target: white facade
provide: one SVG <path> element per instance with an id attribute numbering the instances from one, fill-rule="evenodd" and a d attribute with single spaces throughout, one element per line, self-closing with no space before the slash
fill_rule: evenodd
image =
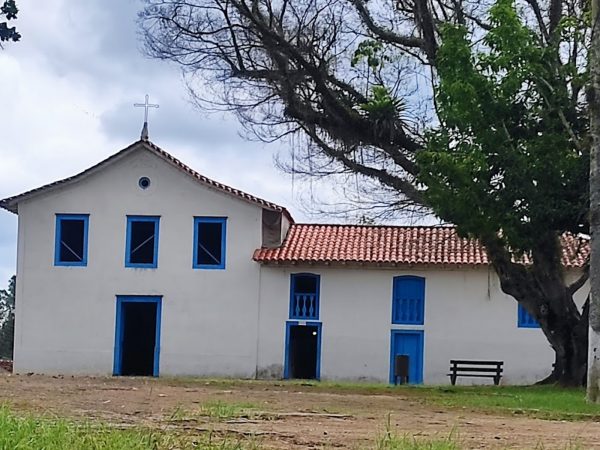
<path id="1" fill-rule="evenodd" d="M 494 360 L 504 361 L 504 383 L 521 384 L 534 382 L 548 375 L 554 359 L 554 354 L 541 330 L 537 328 L 518 328 L 517 323 L 517 302 L 501 292 L 497 277 L 491 270 L 481 269 L 442 270 L 438 269 L 416 270 L 288 267 L 263 267 L 261 274 L 260 308 L 261 312 L 259 359 L 258 367 L 270 371 L 277 367 L 281 372 L 285 354 L 285 328 L 282 324 L 288 319 L 289 285 L 290 274 L 308 271 L 320 275 L 321 284 L 320 288 L 322 333 L 321 356 L 321 375 L 323 379 L 369 381 L 389 381 L 391 330 L 424 330 L 424 382 L 428 384 L 448 384 L 449 359 Z M 424 325 L 391 325 L 393 277 L 403 275 L 419 276 L 425 278 L 425 306 Z M 585 297 L 583 288 L 577 295 L 578 304 L 583 304 Z M 485 382 L 480 379 L 460 379 L 460 383 Z"/>
<path id="2" fill-rule="evenodd" d="M 203 186 L 148 151 L 139 150 L 77 183 L 19 203 L 18 276 L 14 366 L 16 372 L 100 374 L 112 374 L 115 339 L 115 299 L 117 295 L 162 295 L 160 374 L 229 374 L 233 376 L 250 377 L 255 374 L 256 360 L 259 266 L 251 261 L 252 252 L 261 245 L 261 208 L 218 191 Z M 193 216 L 227 216 L 227 270 L 198 270 L 192 268 Z M 89 213 L 88 263 L 86 267 L 54 267 L 55 217 L 57 213 Z M 145 215 L 160 216 L 158 267 L 154 269 L 126 268 L 125 263 L 126 215 Z M 148 176 L 152 182 L 147 191 L 138 188 L 138 178 Z"/>
<path id="3" fill-rule="evenodd" d="M 115 369 L 117 296 L 161 296 L 159 374 L 273 378 L 283 377 L 286 354 L 286 323 L 289 318 L 290 274 L 304 272 L 320 275 L 320 379 L 371 380 L 385 382 L 389 380 L 391 331 L 395 329 L 424 330 L 424 383 L 447 384 L 449 359 L 483 359 L 504 360 L 506 383 L 528 383 L 548 375 L 554 355 L 540 329 L 517 328 L 517 302 L 501 293 L 496 276 L 488 269 L 443 270 L 432 268 L 409 270 L 390 269 L 262 266 L 252 260 L 253 251 L 262 246 L 263 206 L 198 181 L 141 144 L 110 163 L 73 181 L 18 199 L 19 228 L 17 274 L 17 296 L 14 369 L 17 373 L 76 374 L 112 374 Z M 195 216 L 227 217 L 226 270 L 193 269 L 193 220 Z M 87 266 L 65 267 L 54 265 L 56 214 L 89 214 Z M 126 223 L 128 215 L 160 216 L 157 269 L 125 267 Z M 425 278 L 425 313 L 424 326 L 391 325 L 392 279 L 400 275 L 415 275 Z M 148 177 L 152 184 L 145 191 L 138 186 L 139 177 Z M 284 214 L 280 231 L 284 236 L 290 222 Z"/>

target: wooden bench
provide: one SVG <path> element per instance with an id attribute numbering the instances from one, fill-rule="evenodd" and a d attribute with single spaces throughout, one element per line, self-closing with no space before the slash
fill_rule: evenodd
<path id="1" fill-rule="evenodd" d="M 450 360 L 450 371 L 449 375 L 452 385 L 455 385 L 458 376 L 467 377 L 476 377 L 493 378 L 494 384 L 498 385 L 502 376 L 503 368 L 503 361 L 492 361 L 470 360 Z"/>

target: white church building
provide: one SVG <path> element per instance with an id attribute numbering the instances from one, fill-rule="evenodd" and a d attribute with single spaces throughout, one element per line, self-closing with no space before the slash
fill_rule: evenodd
<path id="1" fill-rule="evenodd" d="M 144 138 L 78 175 L 0 201 L 0 206 L 18 215 L 17 288 L 14 371 L 20 373 L 115 375 L 185 375 L 254 378 L 299 378 L 391 382 L 396 354 L 408 355 L 410 383 L 447 384 L 450 359 L 496 360 L 505 362 L 503 383 L 531 383 L 549 374 L 554 355 L 537 323 L 513 299 L 503 294 L 483 248 L 476 242 L 459 238 L 452 227 L 297 224 L 286 208 L 206 178 Z M 575 238 L 565 240 L 563 261 L 569 276 L 575 278 L 585 259 Z M 586 293 L 578 293 L 580 304 Z"/>

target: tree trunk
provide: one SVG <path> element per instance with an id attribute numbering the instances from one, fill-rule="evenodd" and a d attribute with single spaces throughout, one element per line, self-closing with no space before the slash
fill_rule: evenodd
<path id="1" fill-rule="evenodd" d="M 590 133 L 592 138 L 590 172 L 590 206 L 591 266 L 590 274 L 591 292 L 589 328 L 589 340 L 587 386 L 587 401 L 593 403 L 600 403 L 600 45 L 599 0 L 592 0 L 592 37 L 589 55 L 590 85 L 588 91 L 588 99 L 590 111 Z"/>
<path id="2" fill-rule="evenodd" d="M 551 375 L 541 383 L 556 383 L 562 386 L 583 386 L 586 380 L 588 337 L 588 301 L 580 313 L 573 299 L 573 294 L 584 282 L 567 285 L 564 275 L 561 259 L 562 251 L 558 236 L 548 235 L 540 238 L 539 246 L 531 254 L 532 264 L 528 265 L 512 262 L 513 257 L 497 236 L 491 236 L 483 239 L 493 266 L 499 278 L 502 290 L 516 299 L 537 321 L 555 353 L 555 363 Z"/>
<path id="3" fill-rule="evenodd" d="M 520 303 L 535 317 L 555 353 L 555 362 L 551 373 L 546 379 L 542 380 L 540 384 L 556 383 L 562 386 L 583 386 L 586 380 L 588 338 L 587 315 L 587 305 L 584 309 L 584 314 L 573 314 L 571 306 L 576 307 L 571 295 L 562 288 L 555 296 L 516 298 Z"/>

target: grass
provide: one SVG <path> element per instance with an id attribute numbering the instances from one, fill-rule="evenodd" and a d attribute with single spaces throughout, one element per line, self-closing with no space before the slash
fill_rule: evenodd
<path id="1" fill-rule="evenodd" d="M 458 442 L 451 437 L 444 439 L 421 439 L 407 435 L 400 436 L 386 435 L 377 440 L 375 449 L 378 450 L 459 450 L 462 448 Z"/>
<path id="2" fill-rule="evenodd" d="M 209 401 L 202 404 L 199 409 L 190 411 L 178 406 L 174 410 L 169 416 L 169 422 L 178 422 L 196 420 L 202 418 L 217 422 L 227 421 L 241 418 L 245 418 L 249 419 L 261 417 L 266 414 L 259 412 L 257 406 L 251 403 L 231 403 L 218 400 L 219 401 Z"/>
<path id="3" fill-rule="evenodd" d="M 153 430 L 142 428 L 121 429 L 91 422 L 81 424 L 65 420 L 16 414 L 5 406 L 0 406 L 0 450 L 176 450 L 190 450 L 194 449 L 211 450 L 261 450 L 261 444 L 252 439 L 233 439 L 218 433 L 206 432 L 200 435 L 194 434 L 185 434 L 172 430 Z M 362 450 L 459 450 L 461 447 L 452 435 L 446 439 L 420 439 L 407 435 L 397 436 L 389 431 L 390 427 L 388 419 L 387 431 L 375 443 L 374 447 L 370 446 Z M 220 405 L 207 407 L 220 417 L 239 411 L 234 405 Z"/>
<path id="4" fill-rule="evenodd" d="M 497 412 L 515 414 L 521 414 L 533 417 L 554 420 L 600 420 L 600 406 L 586 403 L 584 389 L 562 388 L 551 386 L 451 386 L 443 387 L 423 387 L 413 388 L 410 393 L 426 403 L 455 408 L 464 408 L 489 412 Z"/>
<path id="5" fill-rule="evenodd" d="M 213 401 L 202 404 L 198 413 L 199 415 L 222 421 L 251 416 L 256 409 L 256 406 L 250 403 L 229 403 L 221 401 Z"/>
<path id="6" fill-rule="evenodd" d="M 141 428 L 121 429 L 91 422 L 82 424 L 60 419 L 53 419 L 46 417 L 36 417 L 32 415 L 20 415 L 13 412 L 5 406 L 0 406 L 0 450 L 142 450 L 190 450 L 194 449 L 213 450 L 255 450 L 260 448 L 252 440 L 232 439 L 207 432 L 200 435 L 186 435 L 178 432 Z"/>
<path id="7" fill-rule="evenodd" d="M 459 450 L 463 447 L 459 443 L 456 435 L 453 430 L 447 438 L 440 439 L 420 438 L 406 434 L 399 436 L 392 431 L 391 418 L 389 414 L 386 422 L 385 433 L 379 436 L 376 442 L 375 450 Z"/>
<path id="8" fill-rule="evenodd" d="M 241 385 L 245 388 L 297 390 L 301 391 L 326 392 L 371 395 L 395 395 L 407 397 L 424 403 L 453 408 L 467 408 L 471 410 L 507 414 L 519 414 L 551 420 L 600 420 L 600 405 L 593 405 L 585 403 L 585 391 L 581 388 L 563 388 L 552 386 L 425 386 L 393 386 L 385 384 L 348 382 L 318 381 L 269 381 L 218 379 L 186 378 L 185 384 L 199 383 L 222 388 L 234 388 Z M 167 383 L 181 384 L 184 380 L 166 380 Z"/>
<path id="9" fill-rule="evenodd" d="M 13 449 L 26 450 L 37 450 L 41 449 L 64 450 L 78 449 L 137 450 L 155 449 L 165 439 L 156 433 L 131 430 L 118 430 L 103 426 L 94 426 L 90 424 L 76 425 L 64 420 L 53 420 L 37 418 L 30 416 L 19 416 L 13 413 L 6 407 L 1 407 L 0 412 L 0 449 L 5 450 Z"/>

